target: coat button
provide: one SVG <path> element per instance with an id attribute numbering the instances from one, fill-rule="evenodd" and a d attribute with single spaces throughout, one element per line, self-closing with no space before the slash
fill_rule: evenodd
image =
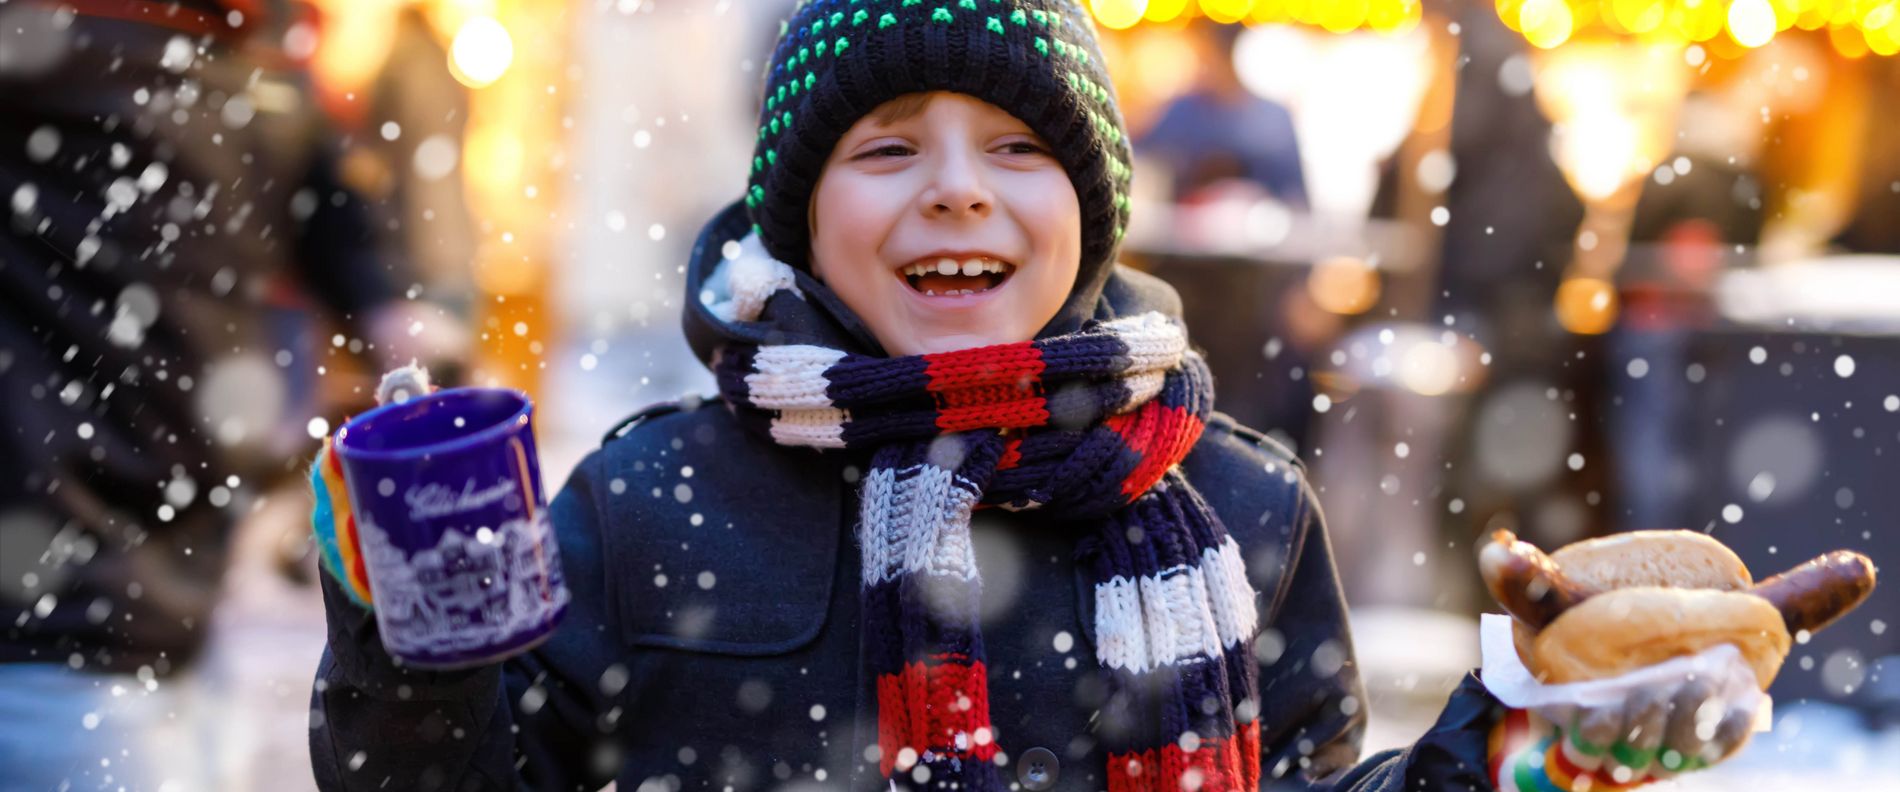
<path id="1" fill-rule="evenodd" d="M 1018 778 L 1023 787 L 1031 792 L 1041 792 L 1054 786 L 1060 770 L 1059 760 L 1053 752 L 1043 747 L 1029 749 L 1020 759 L 1017 770 Z"/>

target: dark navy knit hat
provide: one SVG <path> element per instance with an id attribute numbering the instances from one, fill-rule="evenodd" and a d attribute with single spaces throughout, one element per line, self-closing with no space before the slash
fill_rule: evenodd
<path id="1" fill-rule="evenodd" d="M 886 101 L 910 93 L 941 90 L 967 94 L 1009 111 L 1047 142 L 1074 184 L 1082 214 L 1082 267 L 1086 273 L 1111 261 L 1128 221 L 1131 153 L 1121 117 L 1087 11 L 1077 3 L 1060 0 L 803 0 L 784 25 L 766 74 L 758 138 L 745 205 L 767 251 L 781 261 L 807 269 L 809 250 L 808 206 L 820 174 L 837 142 L 852 125 Z"/>

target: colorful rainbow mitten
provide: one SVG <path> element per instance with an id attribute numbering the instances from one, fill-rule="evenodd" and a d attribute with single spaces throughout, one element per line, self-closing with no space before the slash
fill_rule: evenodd
<path id="1" fill-rule="evenodd" d="M 313 534 L 319 548 L 321 561 L 326 571 L 336 579 L 354 602 L 366 608 L 371 608 L 373 601 L 343 473 L 332 447 L 331 439 L 326 437 L 311 469 L 310 480 L 314 496 L 312 519 Z"/>
<path id="2" fill-rule="evenodd" d="M 1510 709 L 1493 729 L 1489 739 L 1490 773 L 1499 792 L 1619 792 L 1640 787 L 1657 779 L 1654 755 L 1620 742 L 1608 746 L 1589 743 L 1578 728 L 1558 728 L 1542 717 L 1528 710 Z M 1707 766 L 1700 759 L 1690 758 L 1664 771 L 1671 774 Z M 1620 780 L 1612 774 L 1612 767 L 1642 768 Z"/>

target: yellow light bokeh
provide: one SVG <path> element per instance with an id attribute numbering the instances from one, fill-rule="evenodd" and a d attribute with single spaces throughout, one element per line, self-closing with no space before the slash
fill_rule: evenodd
<path id="1" fill-rule="evenodd" d="M 1253 4 L 1253 0 L 1199 0 L 1200 11 L 1211 20 L 1220 23 L 1233 23 L 1247 18 Z"/>
<path id="2" fill-rule="evenodd" d="M 1560 324 L 1569 332 L 1581 335 L 1598 335 L 1608 331 L 1614 324 L 1619 310 L 1617 297 L 1613 286 L 1607 281 L 1599 278 L 1579 277 L 1566 280 L 1560 286 L 1555 304 L 1555 311 Z"/>
<path id="3" fill-rule="evenodd" d="M 449 61 L 452 75 L 460 82 L 471 88 L 482 88 L 494 83 L 506 72 L 514 57 L 513 41 L 506 29 L 492 17 L 476 16 L 465 21 L 458 30 L 451 44 Z"/>
<path id="4" fill-rule="evenodd" d="M 1183 37 L 1156 30 L 1142 30 L 1131 36 L 1126 51 L 1130 68 L 1126 79 L 1133 83 L 1144 96 L 1173 96 L 1183 93 L 1191 87 L 1196 76 L 1195 64 L 1198 54 L 1191 42 Z"/>
<path id="5" fill-rule="evenodd" d="M 1164 23 L 1173 21 L 1179 17 L 1186 11 L 1190 0 L 1150 0 L 1142 17 L 1149 22 Z"/>
<path id="6" fill-rule="evenodd" d="M 1747 49 L 1765 46 L 1780 32 L 1794 29 L 1827 31 L 1834 50 L 1847 57 L 1900 54 L 1900 0 L 1492 0 L 1500 21 L 1540 49 L 1554 49 L 1595 33 L 1635 36 L 1651 42 L 1707 45 L 1720 58 L 1734 59 Z M 1089 6 L 1099 24 L 1109 29 L 1127 29 L 1141 23 L 1174 24 L 1189 16 L 1201 16 L 1218 23 L 1259 25 L 1293 22 L 1342 34 L 1364 29 L 1388 34 L 1411 31 L 1424 17 L 1420 0 L 1091 0 Z M 472 3 L 493 0 L 461 0 Z"/>
<path id="7" fill-rule="evenodd" d="M 1366 26 L 1373 30 L 1384 33 L 1401 33 L 1412 30 L 1422 19 L 1422 4 L 1417 0 L 1373 0 L 1366 14 Z"/>
<path id="8" fill-rule="evenodd" d="M 1363 313 L 1375 305 L 1381 293 L 1379 276 L 1373 267 L 1364 259 L 1348 256 L 1340 256 L 1321 260 L 1315 264 L 1307 279 L 1307 291 L 1314 303 L 1326 311 L 1341 315 L 1355 315 Z"/>
<path id="9" fill-rule="evenodd" d="M 1322 27 L 1333 33 L 1345 33 L 1358 28 L 1366 22 L 1369 9 L 1367 0 L 1335 0 L 1328 4 L 1320 19 Z"/>
<path id="10" fill-rule="evenodd" d="M 1666 16 L 1666 9 L 1663 3 L 1652 0 L 1611 0 L 1610 14 L 1605 15 L 1624 31 L 1635 34 L 1644 34 L 1656 30 L 1663 22 Z"/>
<path id="11" fill-rule="evenodd" d="M 1774 9 L 1767 0 L 1734 0 L 1727 11 L 1727 27 L 1730 37 L 1743 47 L 1754 48 L 1767 44 L 1777 32 L 1777 17 Z"/>
<path id="12" fill-rule="evenodd" d="M 1574 15 L 1565 0 L 1525 0 L 1518 10 L 1518 28 L 1530 43 L 1540 48 L 1549 49 L 1557 46 L 1568 40 L 1574 31 Z"/>
<path id="13" fill-rule="evenodd" d="M 1148 5 L 1147 0 L 1090 0 L 1090 6 L 1095 18 L 1100 25 L 1109 29 L 1120 30 L 1131 27 L 1142 20 Z"/>

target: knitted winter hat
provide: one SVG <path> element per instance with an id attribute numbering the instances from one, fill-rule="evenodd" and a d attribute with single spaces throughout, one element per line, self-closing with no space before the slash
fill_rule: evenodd
<path id="1" fill-rule="evenodd" d="M 1049 143 L 1075 187 L 1081 210 L 1083 271 L 1095 271 L 1111 260 L 1127 224 L 1131 156 L 1121 116 L 1085 8 L 1067 0 L 802 0 L 784 25 L 767 72 L 758 138 L 745 204 L 767 250 L 774 258 L 802 268 L 809 266 L 808 206 L 823 167 L 839 139 L 857 121 L 884 102 L 908 93 L 941 90 L 969 94 L 1010 112 Z"/>

